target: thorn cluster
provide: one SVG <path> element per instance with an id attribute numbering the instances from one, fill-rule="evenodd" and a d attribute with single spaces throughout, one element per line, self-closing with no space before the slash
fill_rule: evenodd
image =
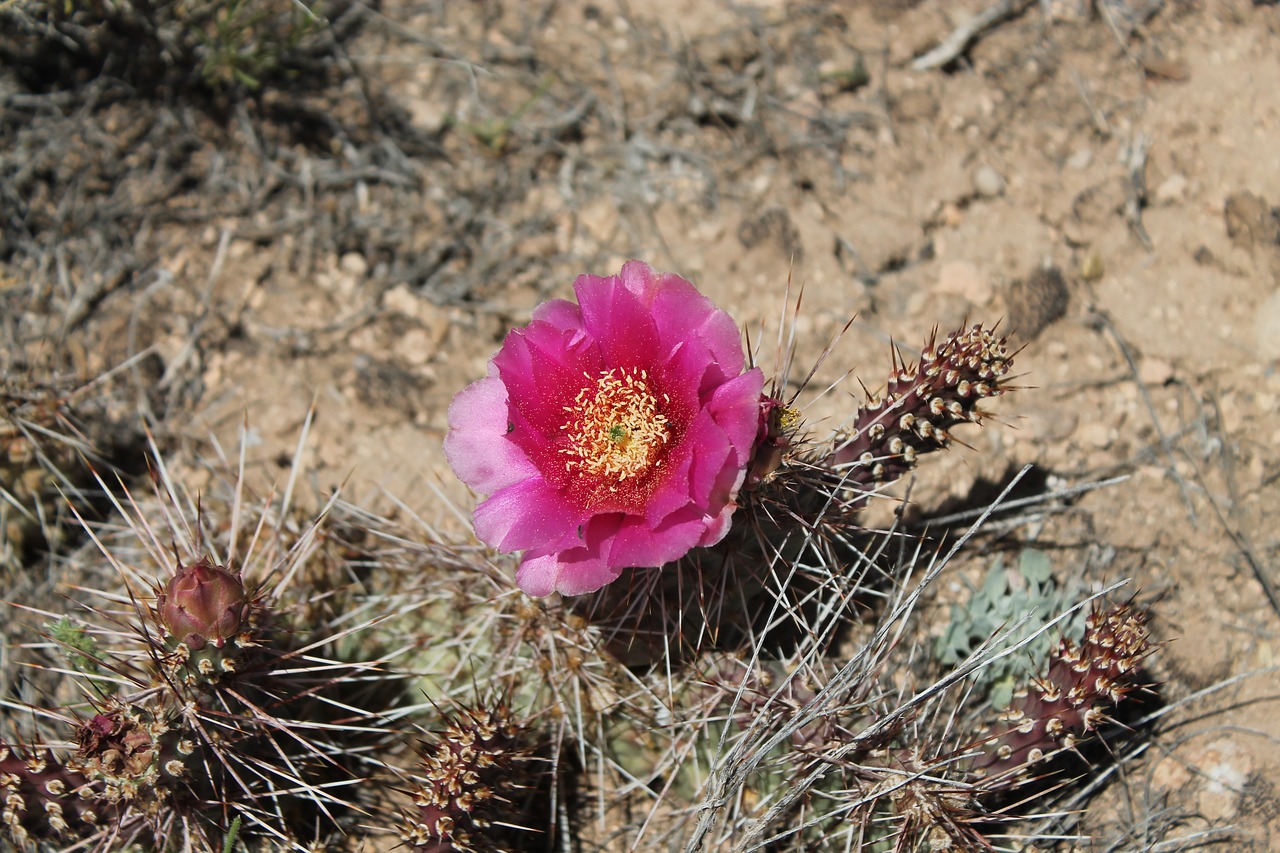
<path id="1" fill-rule="evenodd" d="M 510 797 L 516 790 L 526 787 L 526 764 L 531 758 L 531 750 L 523 744 L 525 729 L 513 719 L 504 703 L 491 708 L 467 709 L 449 719 L 433 746 L 421 752 L 423 780 L 412 792 L 413 806 L 405 812 L 400 839 L 417 853 L 501 853 L 526 849 L 520 842 L 511 847 L 513 831 L 520 829 L 502 818 L 514 809 Z"/>
<path id="2" fill-rule="evenodd" d="M 975 779 L 997 780 L 1014 778 L 1030 766 L 1060 751 L 1073 747 L 1108 720 L 1107 711 L 1137 686 L 1135 681 L 1141 662 L 1155 648 L 1147 633 L 1147 614 L 1128 603 L 1090 614 L 1080 645 L 1064 637 L 1051 655 L 1047 673 L 1016 695 L 1013 703 L 991 729 L 982 754 L 969 768 Z"/>
<path id="3" fill-rule="evenodd" d="M 799 717 L 816 699 L 823 686 L 823 678 L 805 667 L 788 672 L 781 661 L 761 662 L 745 673 L 741 664 L 728 660 L 714 662 L 703 678 L 703 683 L 712 691 L 708 698 L 715 707 L 721 708 L 730 703 L 734 708 L 733 718 L 744 730 L 763 715 L 789 721 Z M 831 746 L 852 739 L 855 734 L 846 727 L 836 709 L 845 704 L 848 696 L 837 696 L 828 701 L 831 713 L 816 714 L 804 725 L 794 726 L 790 739 L 792 747 L 802 753 L 818 752 Z"/>
<path id="4" fill-rule="evenodd" d="M 51 638 L 72 666 L 71 678 L 88 701 L 50 710 L 45 719 L 72 721 L 65 729 L 50 724 L 42 740 L 73 742 L 71 754 L 57 757 L 76 777 L 87 808 L 95 809 L 100 820 L 91 832 L 68 821 L 64 829 L 70 842 L 83 842 L 95 834 L 206 853 L 222 849 L 228 813 L 243 818 L 242 837 L 278 841 L 293 837 L 322 843 L 351 826 L 369 793 L 359 785 L 384 765 L 366 758 L 369 748 L 387 741 L 385 709 L 400 697 L 399 676 L 342 644 L 377 622 L 360 616 L 367 606 L 357 597 L 337 599 L 356 608 L 337 617 L 314 614 L 296 601 L 319 571 L 345 564 L 342 535 L 320 536 L 323 518 L 300 530 L 286 508 L 266 502 L 255 527 L 272 531 L 243 547 L 233 538 L 241 523 L 207 523 L 201 502 L 181 500 L 177 486 L 157 476 L 155 503 L 135 498 L 115 503 L 129 528 L 119 539 L 93 534 L 93 546 L 129 591 L 126 607 L 84 605 L 83 628 L 64 617 L 51 625 Z M 11 824 L 34 836 L 29 812 L 13 810 L 33 803 L 21 774 L 12 777 Z M 181 540 L 165 548 L 156 517 L 164 517 Z M 243 576 L 266 579 L 258 589 L 247 590 Z M 97 594 L 109 600 L 119 598 L 109 587 Z M 193 520 L 183 515 L 191 505 L 197 510 Z M 185 550 L 176 567 L 172 555 Z"/>
<path id="5" fill-rule="evenodd" d="M 903 365 L 895 369 L 882 396 L 872 396 L 857 410 L 852 428 L 837 438 L 835 446 L 820 462 L 841 476 L 841 488 L 851 494 L 849 509 L 857 509 L 875 485 L 895 481 L 913 469 L 920 455 L 949 447 L 951 440 L 950 430 L 961 423 L 981 423 L 986 414 L 978 408 L 982 400 L 1003 394 L 1007 389 L 1003 382 L 1013 363 L 1006 339 L 979 324 L 950 333 L 939 343 L 934 336 L 924 348 L 918 366 Z"/>
<path id="6" fill-rule="evenodd" d="M 0 826 L 19 850 L 31 848 L 37 839 L 72 837 L 92 829 L 98 822 L 98 815 L 89 802 L 93 795 L 91 786 L 82 774 L 58 762 L 51 753 L 13 747 L 0 740 Z"/>

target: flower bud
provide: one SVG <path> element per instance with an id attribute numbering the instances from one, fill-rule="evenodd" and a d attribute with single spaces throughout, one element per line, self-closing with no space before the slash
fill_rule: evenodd
<path id="1" fill-rule="evenodd" d="M 185 643 L 193 651 L 201 649 L 209 642 L 220 648 L 238 632 L 248 608 L 246 593 L 238 573 L 234 573 L 205 557 L 193 564 L 181 567 L 158 596 L 157 604 L 160 621 L 172 636 Z"/>

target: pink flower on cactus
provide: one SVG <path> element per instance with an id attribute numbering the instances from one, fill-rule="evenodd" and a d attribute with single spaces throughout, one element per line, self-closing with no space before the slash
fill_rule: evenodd
<path id="1" fill-rule="evenodd" d="M 489 366 L 489 375 L 465 388 L 451 403 L 445 453 L 454 471 L 466 484 L 489 497 L 476 508 L 473 525 L 479 538 L 501 551 L 525 551 L 516 576 L 519 586 L 530 595 L 580 594 L 597 590 L 631 567 L 659 566 L 679 558 L 693 548 L 715 544 L 727 533 L 758 430 L 763 377 L 758 368 L 746 371 L 737 325 L 685 280 L 633 260 L 616 277 L 579 276 L 574 286 L 579 304 L 554 299 L 537 307 L 527 328 L 511 331 Z"/>

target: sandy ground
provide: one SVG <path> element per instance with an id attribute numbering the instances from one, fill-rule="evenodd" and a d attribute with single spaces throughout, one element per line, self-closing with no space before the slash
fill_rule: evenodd
<path id="1" fill-rule="evenodd" d="M 1160 836 L 1141 821 L 1167 807 L 1192 816 L 1171 833 L 1235 825 L 1234 850 L 1280 847 L 1276 657 L 1280 614 L 1258 578 L 1277 586 L 1280 373 L 1280 8 L 1241 0 L 1153 3 L 1145 20 L 1120 3 L 1041 2 L 983 32 L 941 68 L 912 67 L 986 0 L 817 4 L 431 3 L 386 0 L 344 47 L 337 83 L 265 93 L 245 107 L 104 94 L 98 103 L 71 109 L 6 77 L 3 129 L 9 235 L 0 259 L 9 340 L 89 376 L 137 356 L 129 398 L 149 408 L 162 441 L 177 449 L 213 436 L 230 448 L 247 421 L 254 469 L 277 477 L 311 405 L 317 411 L 305 471 L 321 491 L 341 482 L 353 502 L 399 499 L 444 526 L 457 523 L 437 492 L 470 506 L 439 453 L 449 401 L 541 299 L 567 296 L 577 273 L 611 273 L 633 256 L 690 278 L 749 329 L 761 365 L 772 367 L 778 317 L 802 290 L 798 362 L 806 365 L 853 318 L 818 377 L 830 383 L 850 369 L 873 391 L 887 373 L 891 341 L 910 353 L 933 328 L 999 320 L 1017 344 L 1021 390 L 998 401 L 995 421 L 960 436 L 972 447 L 922 465 L 911 495 L 920 517 L 978 504 L 1024 464 L 1053 487 L 1126 478 L 1065 503 L 1011 536 L 1052 554 L 1056 574 L 1095 583 L 1130 576 L 1165 645 L 1151 664 L 1168 704 L 1234 676 L 1261 672 L 1171 714 L 1124 787 L 1095 801 L 1086 825 L 1137 850 Z M 847 383 L 806 408 L 811 423 L 836 423 L 853 411 L 856 384 Z"/>

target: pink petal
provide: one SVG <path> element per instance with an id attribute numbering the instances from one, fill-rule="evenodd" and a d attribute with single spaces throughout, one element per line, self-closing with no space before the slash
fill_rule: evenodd
<path id="1" fill-rule="evenodd" d="M 731 503 L 726 505 L 717 516 L 705 520 L 706 528 L 696 545 L 698 547 L 708 547 L 716 544 L 722 540 L 731 528 L 732 516 L 736 508 L 736 504 Z"/>
<path id="2" fill-rule="evenodd" d="M 662 519 L 688 505 L 693 498 L 690 489 L 692 468 L 694 463 L 695 450 L 693 444 L 683 440 L 679 446 L 669 451 L 663 461 L 668 470 L 662 482 L 655 489 L 648 501 L 645 510 L 645 521 L 651 525 L 658 525 Z"/>
<path id="3" fill-rule="evenodd" d="M 659 273 L 644 261 L 632 260 L 625 263 L 616 279 L 647 308 L 651 307 L 654 300 L 667 278 L 674 278 L 683 282 L 677 275 Z"/>
<path id="4" fill-rule="evenodd" d="M 601 358 L 606 366 L 637 368 L 651 366 L 657 364 L 658 336 L 653 317 L 647 306 L 616 277 L 606 279 L 590 276 L 581 276 L 574 284 L 582 314 L 584 327 L 599 345 Z"/>
<path id="5" fill-rule="evenodd" d="M 608 558 L 607 551 L 622 519 L 619 514 L 595 516 L 584 525 L 584 538 L 568 537 L 553 547 L 527 552 L 517 570 L 516 580 L 521 589 L 533 596 L 544 596 L 556 591 L 564 595 L 577 595 L 593 592 L 616 579 L 625 567 Z"/>
<path id="6" fill-rule="evenodd" d="M 564 299 L 553 299 L 542 303 L 535 308 L 532 313 L 532 323 L 546 323 L 560 330 L 578 334 L 584 334 L 580 309 L 576 304 Z"/>
<path id="7" fill-rule="evenodd" d="M 599 353 L 593 341 L 556 328 L 547 323 L 535 323 L 523 331 L 509 334 L 502 348 L 493 360 L 506 387 L 512 404 L 534 430 L 544 436 L 557 436 L 564 421 L 564 407 L 570 404 L 586 382 L 586 375 L 595 376 L 599 374 L 602 364 Z"/>
<path id="8" fill-rule="evenodd" d="M 560 492 L 552 488 L 540 477 L 534 476 L 499 490 L 476 507 L 473 518 L 474 527 L 478 538 L 498 550 L 511 551 L 544 547 L 560 540 L 577 529 L 582 520 L 564 499 Z"/>
<path id="9" fill-rule="evenodd" d="M 629 567 L 656 567 L 678 559 L 698 543 L 705 530 L 705 520 L 701 512 L 687 503 L 683 509 L 670 515 L 657 527 L 650 527 L 637 517 L 631 516 L 623 523 L 611 544 L 609 559 L 612 564 Z"/>
<path id="10" fill-rule="evenodd" d="M 718 365 L 726 377 L 741 373 L 745 359 L 741 344 L 741 334 L 736 324 L 727 313 L 718 309 L 690 283 L 676 276 L 666 276 L 652 304 L 653 315 L 660 334 L 663 351 L 671 353 L 680 347 L 699 344 L 698 349 L 707 353 L 705 357 L 708 363 Z"/>
<path id="11" fill-rule="evenodd" d="M 731 445 L 736 449 L 738 463 L 745 466 L 750 459 L 759 425 L 760 401 L 763 390 L 764 374 L 759 368 L 753 368 L 716 388 L 706 406 L 707 410 L 726 434 Z"/>
<path id="12" fill-rule="evenodd" d="M 708 412 L 704 411 L 699 414 L 690 430 L 689 441 L 694 447 L 692 468 L 690 474 L 690 494 L 693 500 L 712 513 L 717 512 L 729 497 L 727 493 L 717 493 L 716 487 L 721 481 L 720 473 L 728 469 L 734 474 L 739 466 L 735 462 L 732 448 L 726 435 Z"/>
<path id="13" fill-rule="evenodd" d="M 494 376 L 474 382 L 453 398 L 448 411 L 449 431 L 444 440 L 444 451 L 449 464 L 459 478 L 471 488 L 483 494 L 490 494 L 536 473 L 535 468 L 521 449 L 507 438 L 508 416 L 508 400 L 505 385 Z"/>

